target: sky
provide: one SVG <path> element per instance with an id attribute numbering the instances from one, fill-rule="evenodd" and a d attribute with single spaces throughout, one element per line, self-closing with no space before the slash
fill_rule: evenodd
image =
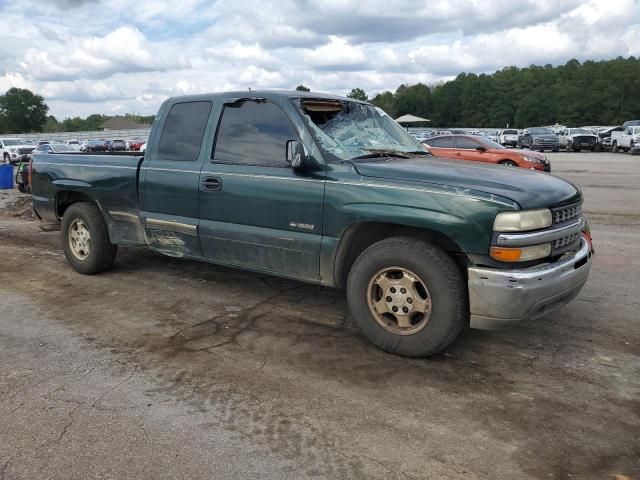
<path id="1" fill-rule="evenodd" d="M 92 114 L 153 113 L 168 96 L 219 91 L 273 88 L 292 89 L 302 83 L 314 91 L 345 94 L 355 87 L 363 88 L 370 96 L 384 90 L 395 90 L 400 84 L 433 83 L 453 78 L 460 72 L 488 73 L 512 65 L 523 67 L 533 64 L 562 64 L 571 59 L 600 60 L 640 54 L 640 0 L 276 0 L 0 0 L 0 14 L 3 26 L 0 35 L 0 93 L 12 87 L 27 88 L 44 96 L 52 114 L 59 119 Z"/>

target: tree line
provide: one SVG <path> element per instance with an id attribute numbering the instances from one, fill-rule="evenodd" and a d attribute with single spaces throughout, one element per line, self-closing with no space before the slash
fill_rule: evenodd
<path id="1" fill-rule="evenodd" d="M 510 127 L 521 128 L 559 123 L 567 126 L 618 125 L 627 120 L 640 118 L 640 59 L 619 57 L 613 60 L 580 62 L 574 59 L 561 66 L 531 66 L 526 68 L 508 67 L 491 74 L 460 73 L 454 80 L 433 85 L 401 85 L 395 92 L 385 91 L 374 96 L 371 101 L 394 117 L 406 114 L 411 114 L 430 119 L 429 126 L 462 127 Z"/>
<path id="2" fill-rule="evenodd" d="M 617 125 L 627 120 L 640 118 L 640 59 L 633 57 L 603 61 L 584 61 L 571 60 L 560 66 L 507 67 L 491 74 L 460 73 L 454 80 L 428 85 L 421 83 L 410 85 L 400 85 L 394 92 L 386 91 L 377 94 L 369 100 L 393 117 L 408 114 L 430 119 L 429 127 L 507 127 L 520 128 L 558 123 L 570 126 L 603 125 Z M 49 109 L 42 96 L 25 89 L 11 88 L 0 99 L 0 133 L 63 132 L 97 130 L 111 116 L 94 114 L 85 118 L 75 117 L 60 121 L 48 113 Z M 155 116 L 124 115 L 137 123 L 151 124 Z M 363 89 L 355 88 L 347 96 L 366 101 L 368 97 Z M 299 84 L 295 90 L 310 91 L 308 87 Z"/>

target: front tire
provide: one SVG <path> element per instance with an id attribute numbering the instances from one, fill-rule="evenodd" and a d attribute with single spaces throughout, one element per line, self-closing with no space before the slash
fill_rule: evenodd
<path id="1" fill-rule="evenodd" d="M 112 268 L 118 248 L 110 242 L 107 226 L 101 212 L 95 204 L 86 202 L 72 204 L 65 212 L 62 220 L 61 231 L 61 237 L 65 256 L 70 264 L 77 272 L 88 275 L 102 272 Z"/>
<path id="2" fill-rule="evenodd" d="M 409 237 L 396 237 L 383 240 L 374 244 L 361 253 L 350 270 L 347 285 L 347 298 L 352 313 L 363 334 L 373 343 L 387 352 L 410 357 L 426 357 L 441 351 L 454 341 L 468 321 L 468 301 L 465 283 L 455 262 L 444 252 L 434 245 Z"/>
<path id="3" fill-rule="evenodd" d="M 518 165 L 514 162 L 510 160 L 504 160 L 499 162 L 500 165 L 510 167 L 517 167 Z"/>

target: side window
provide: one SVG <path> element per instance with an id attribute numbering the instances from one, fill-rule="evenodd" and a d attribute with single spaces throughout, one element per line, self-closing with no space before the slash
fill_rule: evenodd
<path id="1" fill-rule="evenodd" d="M 225 106 L 218 130 L 212 159 L 214 162 L 250 165 L 282 167 L 289 166 L 286 162 L 286 145 L 289 140 L 298 139 L 298 134 L 282 109 L 274 103 L 268 102 L 245 101 L 237 104 Z"/>
<path id="2" fill-rule="evenodd" d="M 440 137 L 432 139 L 428 139 L 425 143 L 429 146 L 435 148 L 453 148 L 453 137 L 449 136 L 443 136 L 445 137 Z"/>
<path id="3" fill-rule="evenodd" d="M 212 106 L 210 101 L 198 101 L 194 102 L 178 103 L 172 106 L 167 116 L 160 138 L 158 149 L 158 156 L 160 160 L 183 161 L 194 161 L 198 158 L 206 126 Z"/>
<path id="4" fill-rule="evenodd" d="M 473 139 L 466 137 L 456 137 L 455 141 L 456 145 L 456 148 L 461 149 L 474 149 L 480 146 L 479 142 Z"/>

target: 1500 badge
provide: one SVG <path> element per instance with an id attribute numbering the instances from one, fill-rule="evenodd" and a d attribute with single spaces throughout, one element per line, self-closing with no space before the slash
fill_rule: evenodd
<path id="1" fill-rule="evenodd" d="M 290 227 L 308 230 L 313 230 L 315 227 L 315 225 L 311 224 L 292 222 L 290 222 L 289 225 Z"/>

